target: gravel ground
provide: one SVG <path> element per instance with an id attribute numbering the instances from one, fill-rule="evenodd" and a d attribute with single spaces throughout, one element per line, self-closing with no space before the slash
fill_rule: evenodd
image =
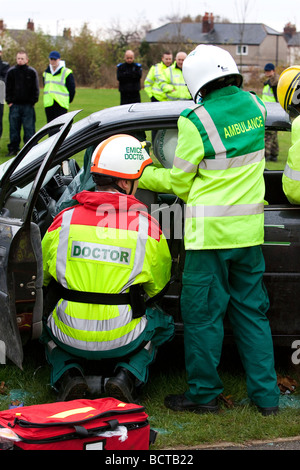
<path id="1" fill-rule="evenodd" d="M 191 448 L 176 448 L 176 451 L 182 450 L 186 451 L 191 450 L 203 450 L 216 451 L 220 450 L 222 451 L 231 450 L 229 451 L 236 450 L 287 450 L 291 451 L 296 450 L 300 450 L 300 436 L 285 439 L 281 438 L 270 441 L 252 441 L 241 445 L 237 445 L 233 443 L 223 443 L 206 446 L 204 445 Z"/>

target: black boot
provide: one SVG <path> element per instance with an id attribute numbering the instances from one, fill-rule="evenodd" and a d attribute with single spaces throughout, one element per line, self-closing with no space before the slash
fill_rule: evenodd
<path id="1" fill-rule="evenodd" d="M 105 385 L 105 392 L 110 396 L 120 400 L 124 402 L 130 403 L 135 402 L 135 379 L 134 375 L 124 368 L 121 368 L 117 375 L 114 377 L 109 378 Z"/>
<path id="2" fill-rule="evenodd" d="M 83 398 L 87 395 L 88 387 L 84 377 L 80 372 L 80 371 L 75 368 L 74 369 L 70 369 L 65 372 L 62 376 L 58 383 L 58 390 L 57 401 L 68 401 Z"/>
<path id="3" fill-rule="evenodd" d="M 273 407 L 257 407 L 259 412 L 264 416 L 277 415 L 279 411 L 279 407 L 277 406 Z"/>
<path id="4" fill-rule="evenodd" d="M 191 401 L 186 398 L 184 394 L 177 395 L 168 395 L 165 399 L 164 403 L 166 407 L 175 411 L 189 411 L 194 412 L 199 414 L 206 413 L 218 413 L 218 408 L 217 399 L 214 399 L 209 402 L 205 404 L 198 404 Z"/>

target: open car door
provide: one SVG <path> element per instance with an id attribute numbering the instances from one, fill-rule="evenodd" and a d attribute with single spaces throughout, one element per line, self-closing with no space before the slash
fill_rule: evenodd
<path id="1" fill-rule="evenodd" d="M 20 333 L 20 325 L 34 339 L 40 336 L 42 329 L 43 297 L 43 265 L 42 260 L 41 237 L 39 228 L 32 220 L 32 215 L 41 186 L 59 148 L 70 130 L 74 117 L 80 111 L 73 111 L 57 118 L 45 126 L 31 138 L 11 163 L 1 179 L 0 186 L 0 354 L 0 363 L 5 363 L 6 357 L 22 369 L 23 357 L 23 345 Z M 34 180 L 21 218 L 11 218 L 5 206 L 6 201 L 14 190 L 11 181 L 11 177 L 29 151 L 44 137 L 50 133 L 57 132 L 53 139 L 53 142 L 41 164 Z"/>

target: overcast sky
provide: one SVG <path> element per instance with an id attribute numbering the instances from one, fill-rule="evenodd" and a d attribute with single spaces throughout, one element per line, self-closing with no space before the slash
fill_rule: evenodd
<path id="1" fill-rule="evenodd" d="M 36 28 L 40 27 L 45 33 L 56 34 L 62 34 L 64 27 L 70 27 L 73 33 L 79 30 L 84 23 L 88 23 L 91 31 L 105 30 L 117 23 L 126 30 L 129 25 L 138 22 L 142 24 L 148 22 L 155 28 L 167 22 L 166 17 L 174 15 L 190 15 L 194 17 L 199 14 L 203 15 L 206 11 L 222 18 L 227 18 L 232 22 L 263 23 L 279 31 L 283 30 L 284 25 L 288 22 L 295 24 L 300 32 L 300 13 L 299 0 L 239 0 L 213 0 L 209 1 L 191 0 L 152 0 L 148 1 L 134 0 L 52 0 L 48 2 L 44 0 L 0 0 L 1 12 L 0 17 L 9 29 L 25 29 L 29 18 L 34 21 Z"/>

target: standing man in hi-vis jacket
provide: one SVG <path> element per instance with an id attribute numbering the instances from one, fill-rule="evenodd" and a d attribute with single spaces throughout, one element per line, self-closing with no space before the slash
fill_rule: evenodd
<path id="1" fill-rule="evenodd" d="M 265 266 L 261 245 L 264 240 L 264 141 L 266 109 L 263 103 L 257 96 L 241 89 L 242 77 L 231 55 L 226 51 L 215 46 L 200 45 L 183 61 L 183 76 L 196 105 L 182 112 L 178 121 L 178 141 L 172 170 L 150 167 L 146 169 L 138 187 L 155 190 L 158 185 L 161 192 L 163 184 L 186 203 L 184 240 L 186 253 L 182 284 L 181 309 L 184 325 L 185 357 L 188 382 L 188 390 L 182 394 L 168 395 L 165 399 L 165 406 L 176 411 L 192 411 L 201 413 L 218 411 L 218 396 L 223 392 L 223 386 L 217 370 L 221 355 L 223 339 L 223 319 L 227 312 L 246 375 L 248 396 L 264 416 L 278 412 L 279 392 L 274 365 L 274 356 L 271 332 L 266 313 L 269 307 L 269 300 L 263 281 Z"/>

